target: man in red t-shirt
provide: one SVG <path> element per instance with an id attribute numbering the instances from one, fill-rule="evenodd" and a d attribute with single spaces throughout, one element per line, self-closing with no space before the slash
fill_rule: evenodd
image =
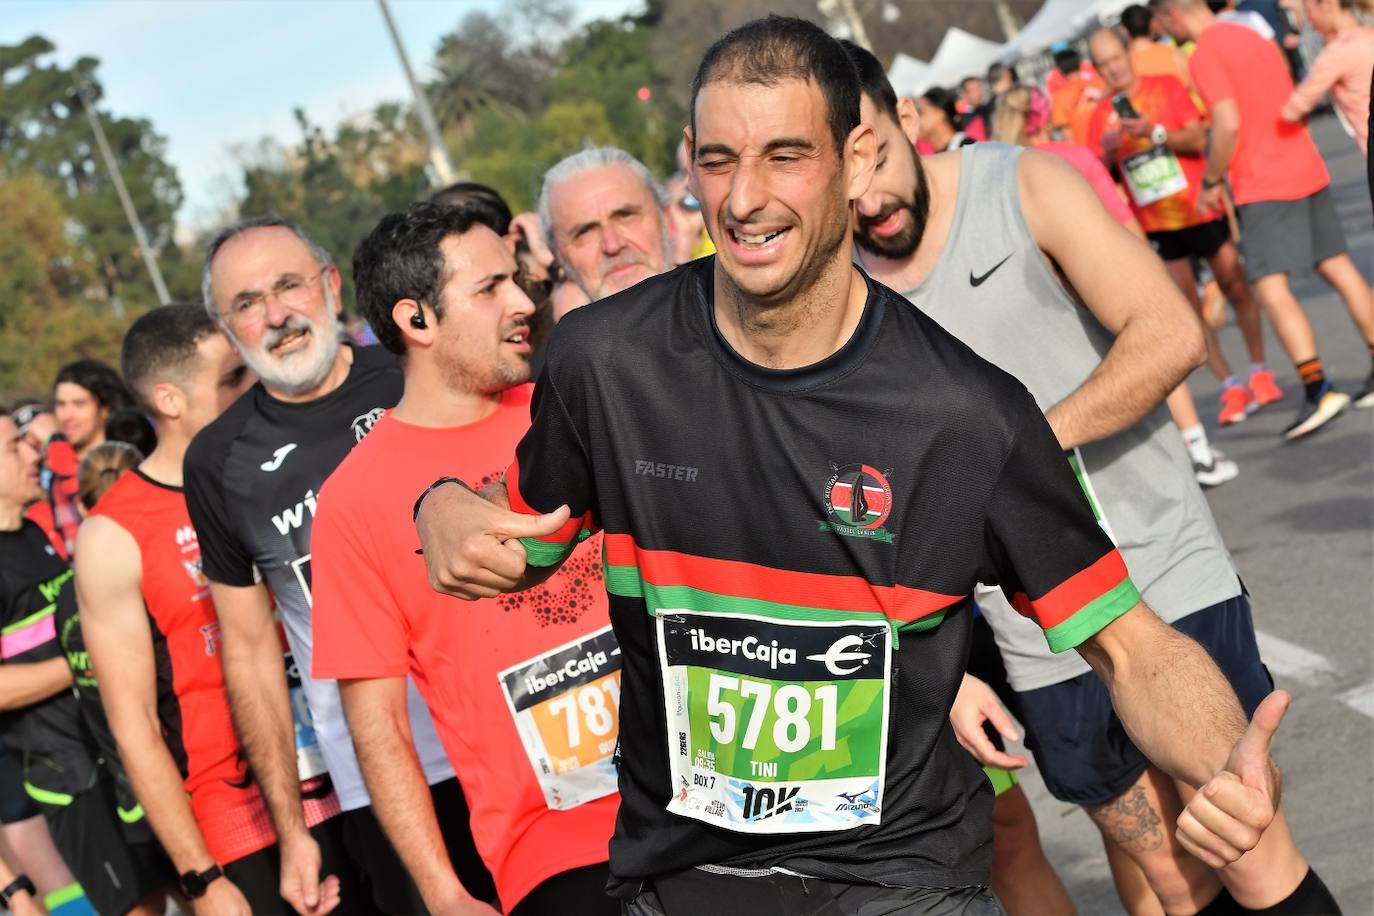
<path id="1" fill-rule="evenodd" d="M 107 492 L 80 528 L 75 569 L 79 616 L 74 621 L 95 672 L 100 699 L 130 782 L 151 827 L 174 864 L 193 913 L 289 913 L 280 893 L 277 834 L 235 732 L 221 666 L 219 623 L 201 567 L 200 549 L 181 488 L 183 456 L 193 436 L 232 403 L 255 379 L 201 305 L 177 304 L 155 308 L 133 322 L 122 344 L 122 368 L 132 388 L 159 428 L 155 451 Z M 332 831 L 340 806 L 325 777 L 303 786 L 305 822 L 321 844 L 323 868 L 339 872 L 344 849 Z M 325 913 L 339 903 L 338 878 L 326 882 L 316 913 Z M 356 894 L 340 912 L 361 912 Z"/>
<path id="2" fill-rule="evenodd" d="M 1189 65 L 1194 84 L 1206 104 L 1212 123 L 1212 136 L 1198 204 L 1213 210 L 1220 206 L 1223 179 L 1228 177 L 1243 232 L 1245 272 L 1304 383 L 1306 399 L 1296 419 L 1283 432 L 1288 441 L 1309 434 L 1345 411 L 1352 397 L 1335 390 L 1325 376 L 1311 325 L 1290 287 L 1289 273 L 1311 265 L 1341 295 L 1374 359 L 1374 292 L 1351 261 L 1329 187 L 1329 173 L 1305 125 L 1285 122 L 1280 115 L 1293 89 L 1288 69 L 1276 45 L 1242 25 L 1219 21 L 1202 0 L 1149 0 L 1161 26 L 1177 40 L 1196 42 Z M 1374 370 L 1354 399 L 1359 406 L 1374 406 L 1374 374 Z"/>
<path id="3" fill-rule="evenodd" d="M 1094 64 L 1106 82 L 1109 92 L 1092 114 L 1089 130 L 1089 146 L 1120 172 L 1133 211 L 1178 286 L 1200 314 L 1202 309 L 1191 259 L 1206 259 L 1228 300 L 1232 303 L 1249 351 L 1251 366 L 1248 386 L 1231 371 L 1211 326 L 1204 322 L 1209 367 L 1223 384 L 1219 421 L 1223 426 L 1244 420 L 1250 411 L 1282 399 L 1282 393 L 1264 362 L 1261 318 L 1244 275 L 1225 214 L 1197 205 L 1205 166 L 1206 136 L 1204 116 L 1182 82 L 1174 75 L 1138 75 L 1127 39 L 1116 30 L 1102 29 L 1090 36 L 1089 45 Z M 1128 104 L 1136 116 L 1123 118 L 1117 110 L 1118 98 Z"/>
<path id="4" fill-rule="evenodd" d="M 314 676 L 339 679 L 344 710 L 377 816 L 433 912 L 495 913 L 466 894 L 450 864 L 409 735 L 404 680 L 413 675 L 469 801 L 473 838 L 497 885 L 502 907 L 511 915 L 619 913 L 619 905 L 605 894 L 609 842 L 619 801 L 613 755 L 618 737 L 620 658 L 610 627 L 596 536 L 541 588 L 468 606 L 431 591 L 412 518 L 415 495 L 438 477 L 456 472 L 474 489 L 498 481 L 530 423 L 528 320 L 534 307 L 514 281 L 514 257 L 476 209 L 423 203 L 384 218 L 358 248 L 353 262 L 358 304 L 383 346 L 403 357 L 404 395 L 339 466 L 321 490 L 312 536 Z"/>

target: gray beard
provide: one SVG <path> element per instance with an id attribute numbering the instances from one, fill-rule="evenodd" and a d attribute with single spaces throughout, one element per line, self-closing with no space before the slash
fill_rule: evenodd
<path id="1" fill-rule="evenodd" d="M 266 388 L 295 398 L 319 386 L 332 370 L 342 343 L 343 325 L 331 310 L 331 319 L 322 327 L 312 325 L 312 342 L 307 351 L 290 354 L 286 359 L 273 359 L 262 350 L 252 351 L 240 346 L 240 352 L 245 362 L 258 376 Z"/>

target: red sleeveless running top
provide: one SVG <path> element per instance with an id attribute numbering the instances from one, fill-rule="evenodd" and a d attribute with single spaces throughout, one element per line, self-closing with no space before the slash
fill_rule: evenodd
<path id="1" fill-rule="evenodd" d="M 202 568 L 200 546 L 180 488 L 158 483 L 136 470 L 124 475 L 100 501 L 91 515 L 109 518 L 133 536 L 141 552 L 142 591 L 152 631 L 156 660 L 159 715 L 165 740 L 183 776 L 194 814 L 212 856 L 223 865 L 276 843 L 267 810 L 249 770 L 232 722 L 221 664 L 219 622 Z M 317 822 L 339 810 L 331 792 L 323 810 L 307 811 L 307 822 Z M 308 801 L 307 808 L 321 807 Z"/>

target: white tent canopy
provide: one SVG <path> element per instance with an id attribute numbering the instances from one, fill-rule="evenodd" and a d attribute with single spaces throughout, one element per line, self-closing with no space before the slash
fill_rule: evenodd
<path id="1" fill-rule="evenodd" d="M 990 64 L 997 60 L 1002 50 L 1002 45 L 979 37 L 956 27 L 948 29 L 922 78 L 912 88 L 910 95 L 918 94 L 935 85 L 953 87 L 963 78 L 973 75 L 982 76 Z"/>
<path id="2" fill-rule="evenodd" d="M 1013 39 L 1004 45 L 997 56 L 997 60 L 1006 61 L 1039 53 L 1058 41 L 1071 40 L 1098 21 L 1112 19 L 1128 6 L 1145 0 L 1047 0 L 1040 10 Z"/>
<path id="3" fill-rule="evenodd" d="M 904 54 L 899 53 L 895 57 L 887 74 L 889 80 L 899 97 L 911 97 L 919 94 L 924 88 L 923 84 L 930 65 L 926 62 Z"/>
<path id="4" fill-rule="evenodd" d="M 1057 41 L 1070 39 L 1095 19 L 1097 14 L 1094 0 L 1047 0 L 1036 15 L 1027 23 L 1015 37 L 1000 49 L 997 59 L 1005 61 L 1040 52 Z M 1129 1 L 1120 6 L 1129 5 Z"/>

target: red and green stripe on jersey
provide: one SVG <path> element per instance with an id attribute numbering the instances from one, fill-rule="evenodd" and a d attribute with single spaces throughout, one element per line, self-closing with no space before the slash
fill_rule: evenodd
<path id="1" fill-rule="evenodd" d="M 938 625 L 950 607 L 966 598 L 902 585 L 878 586 L 859 576 L 826 574 L 774 568 L 741 561 L 712 558 L 674 551 L 641 548 L 629 534 L 606 533 L 604 545 L 605 584 L 610 595 L 646 601 L 646 607 L 761 615 L 804 620 L 835 620 L 865 613 L 883 617 L 902 630 L 922 630 Z M 1052 652 L 1070 650 L 1141 601 L 1118 551 L 1114 549 L 1036 599 L 1018 591 L 1011 599 L 1018 611 L 1042 627 Z M 593 533 L 590 516 L 571 518 L 560 530 L 543 538 L 521 538 L 531 565 L 545 567 L 560 563 L 576 544 Z M 518 493 L 518 468 L 513 464 L 505 477 L 512 510 L 539 515 Z M 849 489 L 835 499 L 837 509 L 850 510 Z M 868 502 L 867 514 L 881 513 L 882 507 Z"/>
<path id="2" fill-rule="evenodd" d="M 1065 580 L 1038 598 L 1032 599 L 1022 591 L 1009 597 L 1016 610 L 1042 627 L 1051 650 L 1059 653 L 1078 645 L 1140 602 L 1140 596 L 1130 577 L 1119 551 L 1113 548 L 1094 563 Z"/>
<path id="3" fill-rule="evenodd" d="M 590 511 L 582 516 L 572 517 L 561 527 L 550 535 L 538 538 L 519 538 L 527 553 L 527 562 L 535 567 L 545 568 L 558 565 L 570 554 L 575 546 L 595 533 Z M 520 478 L 518 460 L 513 460 L 502 478 L 511 510 L 522 514 L 537 515 L 543 514 L 529 505 L 519 491 L 518 482 Z"/>

